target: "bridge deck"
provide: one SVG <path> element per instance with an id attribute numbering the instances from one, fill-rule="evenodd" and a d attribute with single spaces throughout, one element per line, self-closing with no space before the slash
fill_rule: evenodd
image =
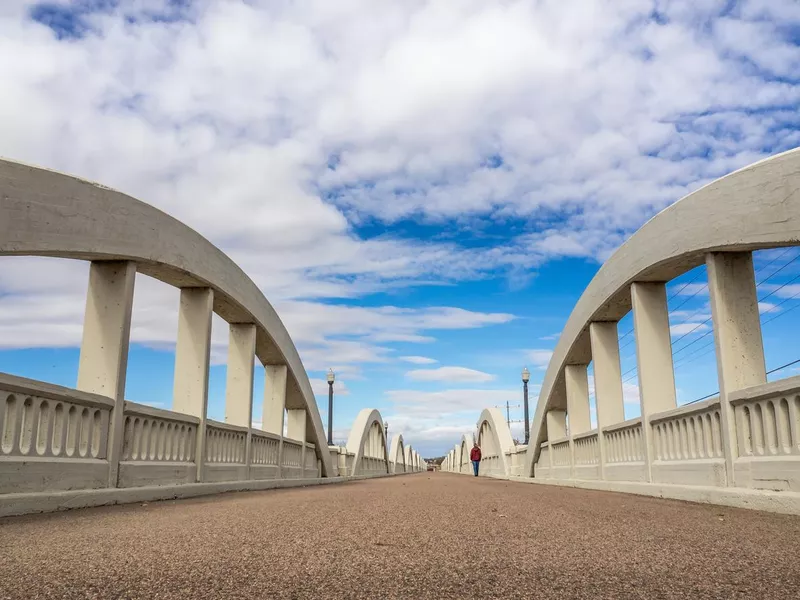
<path id="1" fill-rule="evenodd" d="M 799 598 L 800 589 L 800 518 L 611 493 L 541 486 L 435 473 L 318 487 L 226 495 L 195 500 L 112 507 L 0 520 L 0 598 L 328 598 L 580 598 L 591 597 L 660 598 Z"/>

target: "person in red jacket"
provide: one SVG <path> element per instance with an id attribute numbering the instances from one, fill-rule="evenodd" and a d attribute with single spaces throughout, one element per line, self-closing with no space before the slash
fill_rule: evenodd
<path id="1" fill-rule="evenodd" d="M 473 465 L 474 474 L 477 478 L 479 470 L 479 466 L 482 456 L 480 448 L 476 442 L 470 452 L 470 459 Z"/>

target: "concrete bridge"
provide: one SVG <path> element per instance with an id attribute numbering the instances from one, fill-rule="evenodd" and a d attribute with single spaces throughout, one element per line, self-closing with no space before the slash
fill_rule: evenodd
<path id="1" fill-rule="evenodd" d="M 603 265 L 580 298 L 562 332 L 546 372 L 533 422 L 530 446 L 516 446 L 503 419 L 495 408 L 484 409 L 477 421 L 477 441 L 484 448 L 486 474 L 530 482 L 626 492 L 800 514 L 800 377 L 791 377 L 768 383 L 752 254 L 754 250 L 798 246 L 800 238 L 800 150 L 793 150 L 741 169 L 706 186 L 675 203 L 645 224 Z M 702 263 L 707 267 L 716 361 L 719 390 L 716 396 L 678 407 L 665 284 Z M 625 420 L 618 322 L 632 309 L 641 417 Z M 464 473 L 470 472 L 468 452 L 474 438 L 465 435 L 447 456 L 443 470 Z M 587 368 L 593 366 L 596 409 L 593 428 Z"/>
<path id="2" fill-rule="evenodd" d="M 389 445 L 379 411 L 364 409 L 354 423 L 345 447 L 328 446 L 310 382 L 293 343 L 275 311 L 257 287 L 234 262 L 196 232 L 153 207 L 109 188 L 54 172 L 0 160 L 0 255 L 47 256 L 91 261 L 76 390 L 0 373 L 0 516 L 108 504 L 193 496 L 225 491 L 283 487 L 421 471 L 427 467 L 410 443 L 397 434 Z M 146 274 L 181 289 L 172 411 L 126 401 L 124 394 L 136 273 Z M 230 323 L 224 423 L 208 419 L 207 410 L 212 311 Z M 253 371 L 256 359 L 266 367 L 262 428 L 252 428 Z"/>
<path id="3" fill-rule="evenodd" d="M 800 506 L 800 377 L 767 383 L 751 252 L 757 249 L 797 245 L 800 228 L 800 152 L 793 151 L 738 171 L 686 197 L 647 223 L 598 272 L 567 322 L 548 368 L 533 423 L 531 446 L 517 446 L 497 409 L 485 409 L 478 418 L 476 436 L 484 452 L 483 478 L 466 478 L 471 434 L 457 441 L 442 467 L 448 473 L 422 474 L 427 465 L 400 434 L 387 441 L 380 413 L 367 408 L 358 415 L 345 446 L 328 446 L 308 377 L 289 335 L 266 298 L 236 264 L 197 233 L 149 205 L 99 185 L 37 168 L 0 160 L 0 255 L 50 256 L 91 261 L 76 390 L 0 374 L 0 551 L 0 598 L 379 598 L 786 597 L 800 597 L 800 565 L 800 522 Z M 146 274 L 181 289 L 172 411 L 126 401 L 124 395 L 135 274 Z M 704 262 L 708 267 L 720 396 L 677 408 L 665 286 L 671 279 Z M 206 416 L 212 311 L 230 323 L 224 423 Z M 633 309 L 642 418 L 624 420 L 617 322 Z M 266 366 L 262 428 L 252 427 L 253 359 Z M 593 363 L 598 427 L 592 427 L 587 366 Z M 299 487 L 262 494 L 257 490 Z"/>

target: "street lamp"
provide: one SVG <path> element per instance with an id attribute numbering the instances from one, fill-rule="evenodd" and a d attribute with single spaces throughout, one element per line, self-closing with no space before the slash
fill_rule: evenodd
<path id="1" fill-rule="evenodd" d="M 524 367 L 522 373 L 522 378 L 524 393 L 524 443 L 529 445 L 529 412 L 528 389 L 528 384 L 530 377 L 530 373 L 526 366 Z"/>
<path id="2" fill-rule="evenodd" d="M 333 387 L 335 379 L 335 375 L 331 368 L 326 375 L 329 388 L 328 421 L 328 444 L 329 446 L 333 445 L 332 434 L 333 408 Z"/>
<path id="3" fill-rule="evenodd" d="M 388 421 L 385 421 L 384 424 L 385 439 L 387 444 L 388 444 L 388 429 L 389 425 Z"/>

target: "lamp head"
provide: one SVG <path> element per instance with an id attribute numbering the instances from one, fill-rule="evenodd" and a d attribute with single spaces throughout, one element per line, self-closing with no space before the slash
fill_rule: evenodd
<path id="1" fill-rule="evenodd" d="M 328 372 L 327 375 L 327 380 L 329 384 L 332 384 L 335 380 L 335 375 L 331 368 Z"/>
<path id="2" fill-rule="evenodd" d="M 530 377 L 530 373 L 526 366 L 525 368 L 524 366 L 522 373 L 522 381 L 526 383 L 529 381 Z"/>

